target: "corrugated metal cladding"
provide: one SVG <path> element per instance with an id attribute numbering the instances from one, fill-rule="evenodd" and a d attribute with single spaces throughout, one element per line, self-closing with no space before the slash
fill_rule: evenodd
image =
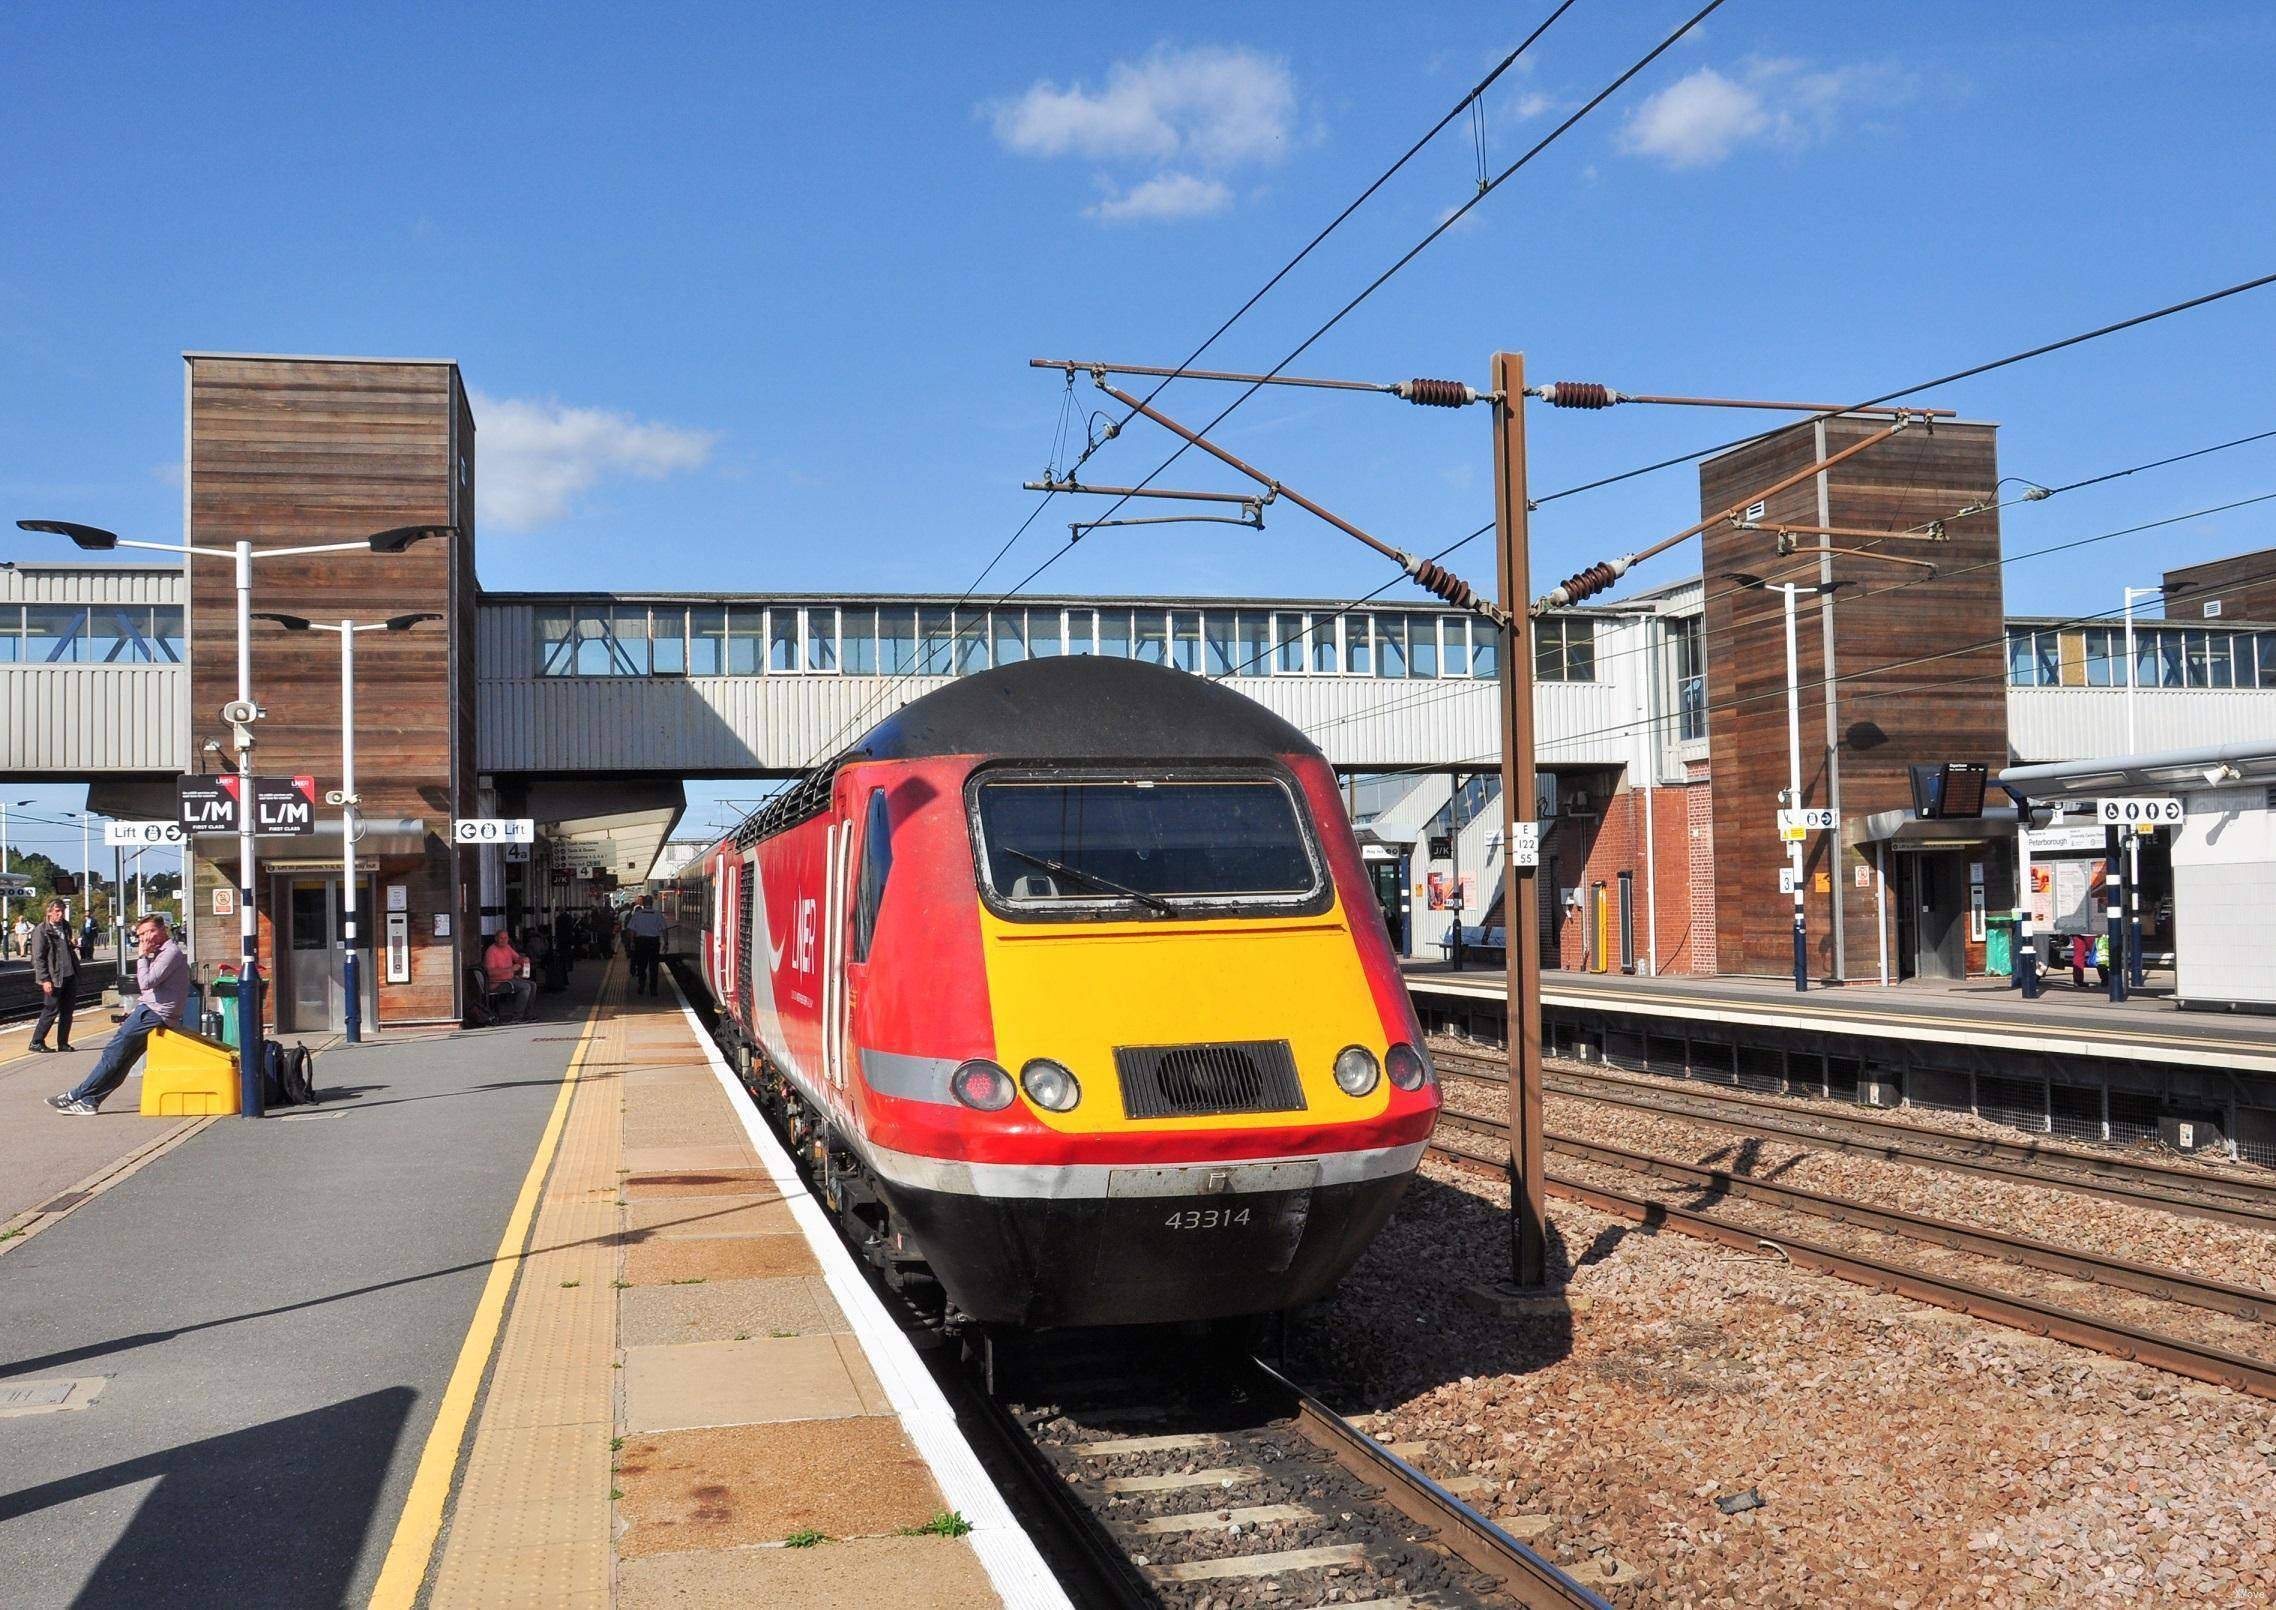
<path id="1" fill-rule="evenodd" d="M 89 773 L 182 772 L 188 768 L 188 679 L 177 665 L 26 665 L 0 665 L 0 773 L 84 775 Z"/>
<path id="2" fill-rule="evenodd" d="M 11 570 L 0 570 L 0 602 L 31 604 L 181 604 L 184 597 L 183 575 L 179 567 L 155 565 L 117 565 L 95 566 L 20 564 Z"/>
<path id="3" fill-rule="evenodd" d="M 2010 687 L 2007 696 L 2009 746 L 2017 763 L 2032 764 L 2128 754 L 2125 688 Z M 2276 731 L 2276 690 L 2158 689 L 2134 690 L 2137 745 L 2145 753 L 2264 739 Z"/>

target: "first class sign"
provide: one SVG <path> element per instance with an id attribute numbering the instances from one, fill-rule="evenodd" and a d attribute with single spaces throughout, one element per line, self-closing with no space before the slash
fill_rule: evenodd
<path id="1" fill-rule="evenodd" d="M 316 788 L 313 776 L 300 775 L 287 778 L 253 778 L 254 831 L 267 836 L 309 836 L 315 832 Z M 182 776 L 177 783 L 179 825 L 186 834 L 238 832 L 241 779 L 232 773 L 213 776 Z"/>

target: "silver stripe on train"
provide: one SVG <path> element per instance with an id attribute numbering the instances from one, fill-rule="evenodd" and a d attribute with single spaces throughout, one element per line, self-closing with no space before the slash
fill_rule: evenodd
<path id="1" fill-rule="evenodd" d="M 906 1154 L 869 1143 L 863 1146 L 872 1167 L 890 1184 L 948 1194 L 1030 1199 L 1086 1199 L 1228 1195 L 1355 1183 L 1414 1172 L 1428 1141 L 1395 1147 L 1304 1156 L 1171 1165 L 1053 1164 L 1045 1165 L 974 1163 Z"/>

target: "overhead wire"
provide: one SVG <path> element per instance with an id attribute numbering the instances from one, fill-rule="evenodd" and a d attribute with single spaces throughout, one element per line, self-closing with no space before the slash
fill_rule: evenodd
<path id="1" fill-rule="evenodd" d="M 1578 0 L 1559 0 L 1551 12 L 1458 101 L 1238 307 L 1176 366 L 1182 370 L 1192 365 L 1398 173 L 1468 107 L 1479 100 Z M 961 608 L 1035 521 L 1054 494 L 1046 493 L 951 607 Z M 820 762 L 883 699 L 916 672 L 904 671 L 854 713 L 806 763 L 806 769 Z M 1136 415 L 1135 410 L 1094 438 L 1086 429 L 1086 447 L 1067 470 L 1070 479 L 1106 441 L 1113 439 Z M 1072 536 L 1066 545 L 995 601 L 997 605 L 1021 591 L 1078 540 Z M 1150 404 L 1177 376 L 1164 377 L 1144 399 Z M 952 635 L 950 656 L 963 635 L 960 628 Z M 1109 516 L 1129 500 L 1126 495 L 1106 512 Z"/>
<path id="2" fill-rule="evenodd" d="M 1822 688 L 2005 645 L 2008 639 L 2004 625 L 2000 636 L 1925 655 L 1885 662 L 1797 683 L 1797 692 Z M 2001 564 L 2061 551 L 2235 508 L 2276 500 L 2276 491 L 2236 502 L 2174 516 L 2142 526 L 2127 528 L 2002 558 Z M 1669 723 L 1679 712 L 1630 719 L 1576 732 L 1559 734 L 1551 747 L 1561 747 L 1597 738 L 1616 737 Z M 1708 702 L 1697 708 L 1700 715 L 1734 709 L 1746 704 L 1786 698 L 1786 686 L 1782 679 L 1777 687 L 1765 692 Z M 1414 767 L 1391 767 L 1370 775 L 1398 775 L 1446 770 L 1449 765 L 1464 767 L 1499 759 L 1497 753 Z M 2123 604 L 2098 611 L 2061 618 L 2041 630 L 2057 630 L 2121 617 L 2125 612 Z M 1454 683 L 1429 691 L 1439 697 L 1452 697 L 1476 687 L 1479 683 Z M 2233 580 L 2221 585 L 2242 586 L 2276 578 L 2276 569 L 2263 576 Z M 2176 595 L 2213 590 L 2210 582 L 2174 590 Z M 1308 730 L 1325 730 L 1355 717 L 1345 717 L 1316 724 Z M 2158 621 L 2153 625 L 2171 625 L 2171 621 Z M 1900 590 L 1894 587 L 1875 591 Z"/>
<path id="3" fill-rule="evenodd" d="M 1439 223 L 1335 312 L 1328 319 L 1217 413 L 1197 434 L 1207 436 L 1283 370 L 1328 333 L 1465 216 L 1728 1 L 1708 0 L 1707 4 L 1597 92 L 1459 206 L 1451 210 Z M 1110 514 L 1177 462 L 1192 444 L 1184 441 L 1106 513 Z M 1075 548 L 1076 542 L 1071 538 L 1004 596 L 1011 597 Z M 1525 43 L 1539 37 L 1564 9 L 1560 7 Z"/>
<path id="4" fill-rule="evenodd" d="M 2011 499 L 1989 505 L 1964 504 L 1948 518 L 1973 518 L 2028 502 L 2040 502 L 2059 494 L 2099 484 L 2275 437 L 2276 430 L 2268 430 L 2052 487 L 2025 482 L 2032 490 Z M 1339 619 L 1375 600 L 1406 577 L 1401 571 L 1371 591 L 1338 607 L 1324 618 L 1327 622 Z M 1227 671 L 1211 674 L 1218 680 L 1239 675 L 1260 662 L 1269 659 L 1295 639 L 1276 639 L 1243 663 Z M 1435 562 L 1494 530 L 1495 522 L 1490 521 L 1431 556 Z M 1703 592 L 1701 607 L 1747 589 L 1736 583 L 1719 591 Z M 1654 651 L 1651 644 L 1598 656 L 1599 665 L 1624 656 Z M 1933 520 L 1891 530 L 1889 536 L 1905 536 L 1925 529 Z M 2046 549 L 2009 556 L 2018 560 L 2060 549 Z M 1954 575 L 1965 574 L 1981 566 L 1973 566 L 1941 574 Z M 1816 550 L 1797 548 L 1794 558 L 1804 558 Z M 1903 585 L 1921 585 L 1934 578 L 1916 578 Z M 2224 505 L 2199 514 L 2224 512 L 2229 506 Z M 1300 637 L 1316 631 L 1320 622 L 1316 622 Z M 2109 540 L 2108 536 L 2086 539 L 2087 542 Z M 2127 535 L 2140 527 L 2108 535 Z M 1703 640 L 1715 634 L 1702 631 Z M 1918 471 L 1911 484 L 1917 485 Z"/>

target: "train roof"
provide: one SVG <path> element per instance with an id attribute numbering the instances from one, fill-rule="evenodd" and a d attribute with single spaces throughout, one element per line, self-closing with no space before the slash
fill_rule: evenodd
<path id="1" fill-rule="evenodd" d="M 747 819 L 734 836 L 740 847 L 780 832 L 823 810 L 836 768 L 850 762 L 924 759 L 955 755 L 1004 756 L 1041 763 L 1168 762 L 1318 755 L 1317 747 L 1301 730 L 1247 697 L 1213 680 L 1171 668 L 1110 656 L 1042 657 L 959 679 L 898 709 L 843 753 L 812 771 Z"/>
<path id="2" fill-rule="evenodd" d="M 969 754 L 1006 755 L 1039 761 L 1186 760 L 1317 753 L 1313 742 L 1294 726 L 1253 700 L 1205 677 L 1131 659 L 1089 655 L 1035 659 L 959 679 L 903 707 L 873 728 L 844 758 L 898 760 Z"/>

